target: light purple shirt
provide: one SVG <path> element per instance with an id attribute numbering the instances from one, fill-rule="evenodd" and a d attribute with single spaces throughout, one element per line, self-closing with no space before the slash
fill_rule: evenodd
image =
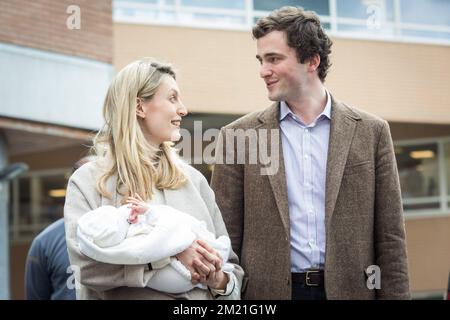
<path id="1" fill-rule="evenodd" d="M 322 113 L 309 125 L 305 125 L 290 109 L 283 100 L 280 104 L 280 125 L 287 186 L 290 222 L 291 244 L 291 272 L 301 272 L 313 268 L 324 268 L 326 236 L 325 227 L 325 192 L 326 170 L 331 114 L 331 99 L 327 90 L 327 103 Z"/>

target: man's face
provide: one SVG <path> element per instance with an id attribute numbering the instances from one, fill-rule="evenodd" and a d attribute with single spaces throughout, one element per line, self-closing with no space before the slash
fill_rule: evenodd
<path id="1" fill-rule="evenodd" d="M 281 31 L 273 31 L 257 40 L 257 58 L 260 62 L 260 76 L 265 82 L 268 93 L 268 98 L 273 101 L 284 101 L 289 102 L 299 98 L 302 89 L 307 83 L 308 78 L 307 63 L 303 64 L 299 63 L 297 57 L 295 49 L 288 46 L 285 32 Z"/>

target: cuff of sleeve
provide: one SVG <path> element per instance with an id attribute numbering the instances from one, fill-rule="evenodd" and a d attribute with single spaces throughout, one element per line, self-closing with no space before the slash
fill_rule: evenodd
<path id="1" fill-rule="evenodd" d="M 216 299 L 219 296 L 226 296 L 230 295 L 233 291 L 236 283 L 235 276 L 232 272 L 227 272 L 223 271 L 228 275 L 229 280 L 225 289 L 223 290 L 219 290 L 211 288 L 210 289 L 211 292 Z"/>
<path id="2" fill-rule="evenodd" d="M 144 287 L 146 283 L 145 276 L 145 265 L 126 265 L 124 266 L 125 270 L 125 279 L 128 286 L 133 287 Z"/>
<path id="3" fill-rule="evenodd" d="M 167 257 L 151 263 L 152 270 L 159 269 L 161 269 L 169 264 L 170 264 L 171 260 L 170 257 Z"/>

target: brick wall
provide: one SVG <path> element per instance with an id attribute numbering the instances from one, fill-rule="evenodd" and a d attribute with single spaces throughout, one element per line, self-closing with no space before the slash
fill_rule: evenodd
<path id="1" fill-rule="evenodd" d="M 76 56 L 112 63 L 112 0 L 39 0 L 35 1 L 27 0 L 0 0 L 0 42 L 8 43 Z M 66 21 L 73 14 L 65 12 L 70 5 L 77 5 L 80 9 L 80 29 L 69 29 L 66 25 Z"/>

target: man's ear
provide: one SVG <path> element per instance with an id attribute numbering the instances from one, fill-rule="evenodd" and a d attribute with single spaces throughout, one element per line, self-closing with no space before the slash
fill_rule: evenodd
<path id="1" fill-rule="evenodd" d="M 319 66 L 321 61 L 320 56 L 319 54 L 315 54 L 314 56 L 309 59 L 308 63 L 308 67 L 309 71 L 313 71 L 317 70 Z"/>
<path id="2" fill-rule="evenodd" d="M 144 119 L 145 119 L 146 115 L 143 106 L 143 100 L 139 98 L 136 98 L 136 114 L 139 118 Z"/>

